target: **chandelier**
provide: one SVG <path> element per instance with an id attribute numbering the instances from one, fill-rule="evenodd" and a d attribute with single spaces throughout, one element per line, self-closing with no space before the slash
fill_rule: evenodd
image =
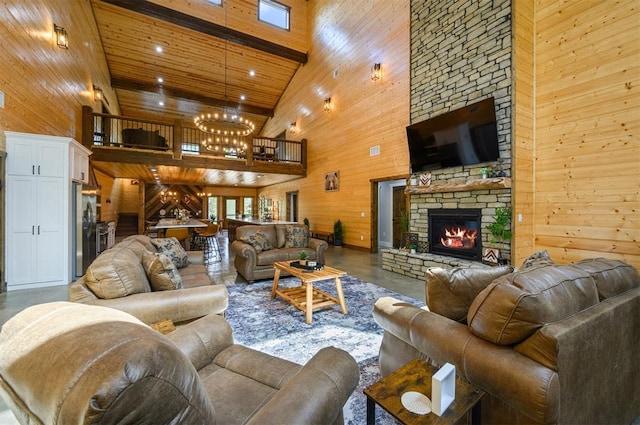
<path id="1" fill-rule="evenodd" d="M 194 118 L 194 124 L 201 131 L 208 135 L 200 142 L 204 147 L 210 151 L 227 155 L 236 155 L 246 152 L 247 145 L 244 139 L 252 134 L 256 127 L 253 122 L 243 117 L 236 111 L 228 107 L 227 90 L 227 40 L 224 40 L 224 107 L 220 113 L 209 113 L 198 115 Z M 227 27 L 227 6 L 225 9 L 225 27 Z"/>
<path id="2" fill-rule="evenodd" d="M 194 123 L 201 131 L 218 136 L 245 137 L 250 135 L 254 131 L 255 127 L 254 123 L 236 113 L 224 111 L 221 114 L 217 113 L 212 113 L 202 114 L 194 118 Z"/>

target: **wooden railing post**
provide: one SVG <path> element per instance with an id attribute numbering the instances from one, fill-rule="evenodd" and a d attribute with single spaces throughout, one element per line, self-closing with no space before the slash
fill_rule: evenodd
<path id="1" fill-rule="evenodd" d="M 303 170 L 307 171 L 307 140 L 308 139 L 304 138 L 301 141 L 301 163 Z"/>
<path id="2" fill-rule="evenodd" d="M 81 141 L 82 145 L 90 149 L 93 144 L 94 129 L 93 114 L 93 110 L 91 106 L 82 105 L 82 130 Z"/>
<path id="3" fill-rule="evenodd" d="M 177 119 L 174 123 L 173 130 L 173 159 L 182 159 L 182 136 L 183 132 L 182 129 L 183 127 L 182 120 Z"/>

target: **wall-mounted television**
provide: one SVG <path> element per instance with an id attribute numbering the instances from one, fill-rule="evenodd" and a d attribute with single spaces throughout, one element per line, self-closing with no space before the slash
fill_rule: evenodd
<path id="1" fill-rule="evenodd" d="M 499 153 L 495 108 L 493 97 L 443 114 L 421 122 L 410 125 L 406 129 L 408 141 L 411 169 L 411 173 L 440 169 L 464 165 L 470 165 L 498 160 Z"/>

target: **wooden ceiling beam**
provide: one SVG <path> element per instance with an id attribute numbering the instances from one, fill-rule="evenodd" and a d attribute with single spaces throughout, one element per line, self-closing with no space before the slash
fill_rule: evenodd
<path id="1" fill-rule="evenodd" d="M 307 63 L 308 57 L 307 53 L 302 52 L 282 46 L 254 36 L 247 34 L 189 15 L 174 10 L 148 1 L 132 0 L 101 0 L 105 3 L 114 5 L 157 19 L 202 33 L 216 37 L 244 46 L 251 48 L 303 64 Z"/>
<path id="2" fill-rule="evenodd" d="M 227 100 L 210 97 L 177 88 L 169 87 L 165 85 L 160 86 L 156 83 L 149 83 L 128 79 L 113 77 L 110 85 L 115 89 L 120 89 L 134 91 L 149 92 L 167 95 L 176 98 L 199 102 L 210 106 L 222 108 L 225 107 L 231 108 L 245 113 L 258 115 L 262 116 L 273 117 L 274 113 L 273 109 L 232 102 Z"/>

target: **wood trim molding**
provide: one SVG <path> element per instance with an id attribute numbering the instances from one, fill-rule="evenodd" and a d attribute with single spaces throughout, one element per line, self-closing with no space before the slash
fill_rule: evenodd
<path id="1" fill-rule="evenodd" d="M 474 179 L 463 181 L 456 181 L 446 182 L 439 184 L 434 184 L 427 186 L 407 186 L 404 192 L 411 194 L 438 193 L 468 191 L 511 188 L 511 179 L 507 177 L 501 177 L 499 178 Z"/>

